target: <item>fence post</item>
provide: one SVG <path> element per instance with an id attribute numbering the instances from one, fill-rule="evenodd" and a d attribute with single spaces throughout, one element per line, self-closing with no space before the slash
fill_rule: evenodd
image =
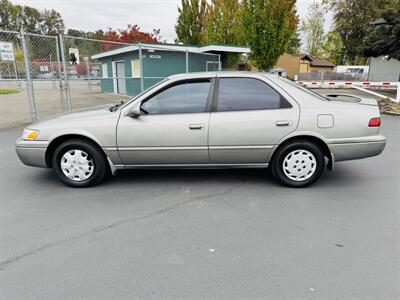
<path id="1" fill-rule="evenodd" d="M 139 56 L 140 72 L 140 84 L 141 92 L 143 92 L 144 88 L 144 80 L 143 63 L 143 58 L 142 49 L 142 45 L 143 44 L 139 43 Z"/>
<path id="2" fill-rule="evenodd" d="M 221 56 L 222 55 L 218 54 L 218 71 L 221 71 L 222 70 L 221 61 Z"/>
<path id="3" fill-rule="evenodd" d="M 63 36 L 62 34 L 59 34 L 59 39 L 61 55 L 61 58 L 63 66 L 63 74 L 64 79 L 63 90 L 65 91 L 66 101 L 67 99 L 66 107 L 68 111 L 71 111 L 71 105 L 69 92 L 70 90 L 68 78 L 67 67 L 67 65 L 65 57 L 65 49 L 64 45 Z"/>
<path id="4" fill-rule="evenodd" d="M 15 58 L 13 62 L 13 63 L 15 75 L 17 80 L 17 85 L 20 90 L 21 88 L 21 81 L 18 75 L 17 64 Z M 1 79 L 1 75 L 0 73 L 0 77 Z"/>
<path id="5" fill-rule="evenodd" d="M 65 112 L 67 111 L 67 107 L 65 102 L 64 91 L 64 86 L 62 78 L 61 62 L 60 53 L 60 49 L 59 40 L 57 36 L 56 38 L 56 49 L 57 61 L 58 71 L 59 81 L 60 95 L 61 107 L 63 112 Z"/>
<path id="6" fill-rule="evenodd" d="M 399 103 L 400 103 L 400 83 L 397 83 L 397 89 L 396 102 Z"/>
<path id="7" fill-rule="evenodd" d="M 86 61 L 87 77 L 89 91 L 92 92 L 91 77 L 90 67 L 89 58 L 87 58 Z"/>
<path id="8" fill-rule="evenodd" d="M 50 72 L 52 75 L 52 81 L 53 89 L 56 89 L 56 84 L 54 78 L 54 68 L 53 63 L 52 56 L 50 53 L 49 58 L 50 68 Z"/>
<path id="9" fill-rule="evenodd" d="M 189 53 L 187 48 L 186 51 L 186 73 L 189 73 Z"/>
<path id="10" fill-rule="evenodd" d="M 22 48 L 24 56 L 25 70 L 26 83 L 27 87 L 27 92 L 30 109 L 32 122 L 36 122 L 37 120 L 37 115 L 35 102 L 33 84 L 31 77 L 31 72 L 30 59 L 28 49 L 26 42 L 25 34 L 21 31 L 20 35 Z"/>

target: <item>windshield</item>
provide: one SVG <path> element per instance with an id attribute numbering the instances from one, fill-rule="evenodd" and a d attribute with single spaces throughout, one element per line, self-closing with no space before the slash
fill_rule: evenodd
<path id="1" fill-rule="evenodd" d="M 330 100 L 317 93 L 301 85 L 300 85 L 293 81 L 286 78 L 284 78 L 280 77 L 280 79 L 299 89 L 304 92 L 305 92 L 310 95 L 314 96 L 320 99 L 321 100 L 325 101 L 329 101 Z"/>
<path id="2" fill-rule="evenodd" d="M 120 109 L 128 105 L 144 94 L 158 86 L 168 80 L 168 78 L 165 78 L 142 92 L 137 95 L 128 101 L 118 106 L 115 110 Z"/>

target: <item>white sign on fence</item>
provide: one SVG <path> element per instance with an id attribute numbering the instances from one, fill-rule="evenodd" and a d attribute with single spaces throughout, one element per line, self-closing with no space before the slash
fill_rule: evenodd
<path id="1" fill-rule="evenodd" d="M 14 57 L 13 44 L 9 42 L 0 42 L 0 60 L 5 61 L 14 61 Z"/>

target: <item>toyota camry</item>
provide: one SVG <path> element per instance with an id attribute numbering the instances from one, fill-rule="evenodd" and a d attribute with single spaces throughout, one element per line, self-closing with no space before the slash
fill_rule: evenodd
<path id="1" fill-rule="evenodd" d="M 17 154 L 23 163 L 31 166 L 52 168 L 62 182 L 73 187 L 87 187 L 100 183 L 108 173 L 113 174 L 122 169 L 146 168 L 269 168 L 275 179 L 281 184 L 292 187 L 303 187 L 316 182 L 325 169 L 332 171 L 336 162 L 370 157 L 380 154 L 385 147 L 386 139 L 380 132 L 380 113 L 375 100 L 359 98 L 354 101 L 338 101 L 337 95 L 321 96 L 284 78 L 261 73 L 214 72 L 210 73 L 190 73 L 171 76 L 129 101 L 111 106 L 105 106 L 64 114 L 28 126 L 16 143 Z"/>

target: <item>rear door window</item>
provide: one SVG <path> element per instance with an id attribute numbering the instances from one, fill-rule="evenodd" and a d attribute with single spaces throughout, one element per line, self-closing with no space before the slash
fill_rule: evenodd
<path id="1" fill-rule="evenodd" d="M 220 78 L 219 83 L 217 103 L 217 111 L 221 112 L 226 111 L 260 110 L 269 109 L 290 108 L 291 106 L 289 102 L 285 99 L 275 90 L 266 83 L 260 80 L 252 78 Z"/>

